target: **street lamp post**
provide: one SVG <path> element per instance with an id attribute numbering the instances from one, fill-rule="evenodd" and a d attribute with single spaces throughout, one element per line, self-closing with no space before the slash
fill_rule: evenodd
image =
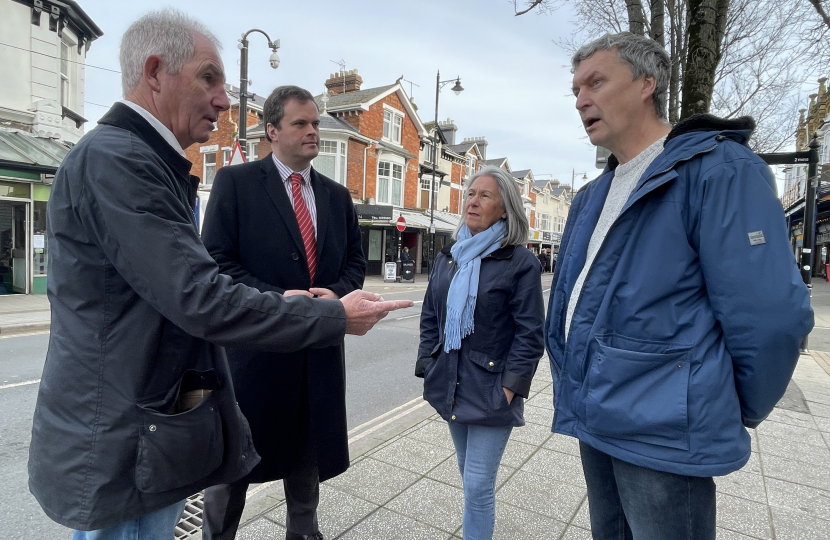
<path id="1" fill-rule="evenodd" d="M 435 242 L 434 210 L 436 201 L 435 187 L 437 172 L 438 128 L 438 107 L 440 90 L 447 84 L 454 82 L 455 83 L 451 90 L 457 95 L 464 90 L 460 83 L 460 75 L 455 80 L 451 80 L 440 81 L 440 69 L 436 77 L 436 88 L 435 109 L 432 156 L 432 178 L 430 190 L 430 236 L 429 271 L 431 272 L 434 259 L 435 259 Z"/>
<path id="2" fill-rule="evenodd" d="M 268 45 L 273 51 L 270 57 L 270 64 L 273 69 L 279 68 L 280 61 L 277 51 L 280 46 L 280 39 L 272 41 L 268 35 L 264 31 L 257 29 L 251 29 L 243 34 L 238 46 L 241 52 L 240 67 L 239 119 L 238 132 L 238 140 L 241 150 L 247 161 L 247 98 L 248 76 L 247 72 L 248 68 L 248 41 L 247 36 L 254 32 L 262 33 L 268 41 Z"/>
<path id="3" fill-rule="evenodd" d="M 585 172 L 576 173 L 574 168 L 573 170 L 572 168 L 571 199 L 573 199 L 574 195 L 574 183 L 576 174 L 582 174 L 582 176 L 581 180 L 585 181 L 585 180 L 589 179 L 587 177 L 587 173 Z"/>

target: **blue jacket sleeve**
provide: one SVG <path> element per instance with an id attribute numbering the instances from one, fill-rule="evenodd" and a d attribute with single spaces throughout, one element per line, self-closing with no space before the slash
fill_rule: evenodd
<path id="1" fill-rule="evenodd" d="M 813 317 L 808 290 L 799 275 L 788 239 L 782 207 L 767 181 L 768 169 L 765 163 L 743 146 L 728 141 L 720 148 L 724 159 L 711 169 L 702 171 L 702 190 L 696 236 L 692 241 L 698 245 L 700 262 L 709 298 L 715 317 L 722 327 L 725 346 L 732 359 L 736 389 L 740 401 L 742 420 L 747 427 L 755 427 L 769 414 L 786 389 L 798 359 L 801 340 L 812 330 Z"/>
<path id="2" fill-rule="evenodd" d="M 544 303 L 542 293 L 540 274 L 540 267 L 532 253 L 518 247 L 514 256 L 516 272 L 513 276 L 513 291 L 508 303 L 515 329 L 513 339 L 502 376 L 502 385 L 525 399 L 529 396 L 531 383 L 544 349 L 543 330 L 544 322 Z"/>

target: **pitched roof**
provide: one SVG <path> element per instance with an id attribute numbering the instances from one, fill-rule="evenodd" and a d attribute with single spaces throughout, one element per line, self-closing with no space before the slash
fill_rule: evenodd
<path id="1" fill-rule="evenodd" d="M 254 93 L 252 95 L 250 92 L 247 101 L 247 106 L 257 109 L 262 110 L 267 96 L 261 96 Z M 224 86 L 227 93 L 233 99 L 231 104 L 238 104 L 240 88 L 234 86 L 226 83 Z"/>
<path id="2" fill-rule="evenodd" d="M 350 106 L 355 106 L 368 103 L 397 85 L 397 83 L 394 84 L 375 88 L 366 89 L 334 95 L 329 95 L 329 99 L 326 105 L 326 109 L 333 109 L 346 108 Z M 314 97 L 316 103 L 321 110 L 323 107 L 322 94 Z"/>
<path id="3" fill-rule="evenodd" d="M 522 179 L 526 177 L 531 173 L 531 169 L 528 169 L 524 170 L 512 171 L 511 173 L 515 178 Z"/>

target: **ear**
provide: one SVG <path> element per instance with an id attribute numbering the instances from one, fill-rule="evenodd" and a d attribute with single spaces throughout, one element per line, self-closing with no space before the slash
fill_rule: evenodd
<path id="1" fill-rule="evenodd" d="M 656 81 L 655 77 L 643 76 L 642 96 L 644 100 L 651 100 L 654 93 L 656 89 Z"/>
<path id="2" fill-rule="evenodd" d="M 159 77 L 164 71 L 163 63 L 160 57 L 155 55 L 150 55 L 145 61 L 143 69 L 143 77 L 152 91 L 157 93 L 161 91 L 161 82 Z"/>
<path id="3" fill-rule="evenodd" d="M 278 130 L 270 123 L 269 122 L 266 126 L 266 130 L 268 135 L 271 140 L 271 142 L 276 142 L 278 139 L 279 130 Z"/>

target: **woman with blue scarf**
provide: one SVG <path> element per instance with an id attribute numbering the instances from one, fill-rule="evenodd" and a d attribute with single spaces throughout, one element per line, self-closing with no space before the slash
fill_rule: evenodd
<path id="1" fill-rule="evenodd" d="M 524 426 L 523 400 L 528 396 L 532 379 L 543 351 L 544 313 L 539 261 L 525 246 L 529 229 L 516 179 L 501 168 L 486 167 L 471 177 L 465 193 L 463 219 L 454 236 L 457 242 L 444 248 L 434 262 L 421 314 L 421 331 L 416 376 L 424 377 L 424 397 L 448 423 L 456 451 L 464 489 L 463 533 L 465 540 L 488 540 L 492 538 L 495 520 L 495 486 L 497 470 L 513 427 Z"/>

